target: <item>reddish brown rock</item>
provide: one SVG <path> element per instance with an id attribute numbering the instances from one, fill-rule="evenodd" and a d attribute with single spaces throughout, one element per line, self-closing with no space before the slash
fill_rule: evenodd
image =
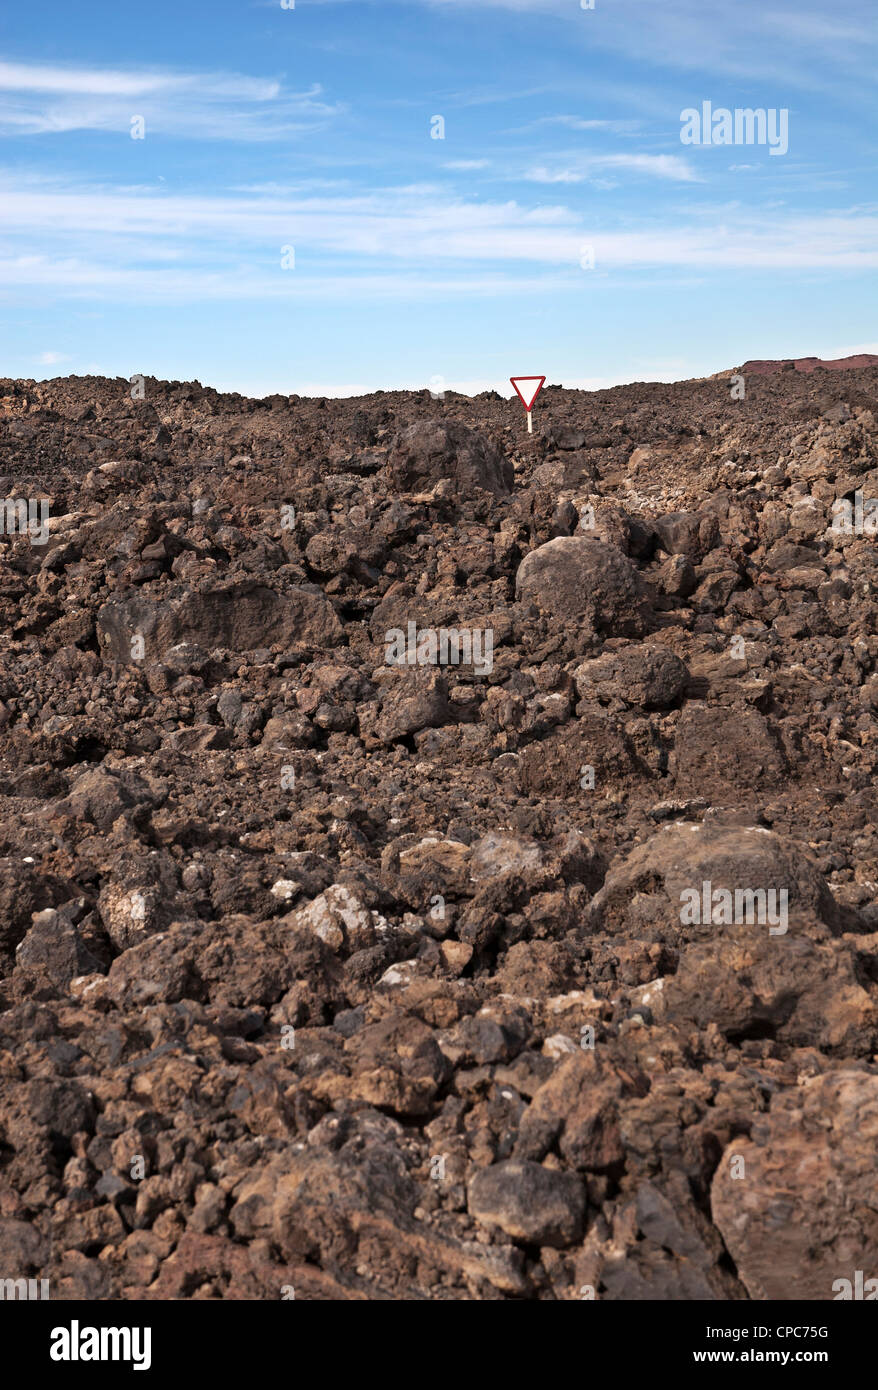
<path id="1" fill-rule="evenodd" d="M 874 1200 L 878 1130 L 878 1077 L 864 1071 L 839 1071 L 806 1080 L 801 1088 L 775 1096 L 769 1113 L 754 1123 L 751 1137 L 733 1139 L 722 1156 L 711 1189 L 711 1212 L 751 1299 L 833 1299 L 852 1297 L 857 1269 L 865 1279 L 873 1279 L 878 1268 L 878 1220 Z"/>

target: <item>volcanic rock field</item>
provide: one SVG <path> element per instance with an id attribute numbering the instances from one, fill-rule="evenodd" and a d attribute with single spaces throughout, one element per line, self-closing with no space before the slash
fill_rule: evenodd
<path id="1" fill-rule="evenodd" d="M 0 1277 L 48 1279 L 53 1300 L 833 1300 L 840 1281 L 878 1275 L 878 515 L 878 365 L 865 359 L 833 371 L 804 359 L 670 385 L 641 383 L 593 393 L 545 387 L 527 435 L 522 405 L 491 393 L 378 392 L 359 399 L 247 398 L 188 383 L 96 378 L 0 382 L 0 617 Z M 49 502 L 45 534 L 15 531 L 12 499 Z"/>

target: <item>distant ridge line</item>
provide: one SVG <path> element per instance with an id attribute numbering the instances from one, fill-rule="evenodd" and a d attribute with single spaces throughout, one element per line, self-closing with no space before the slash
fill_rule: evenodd
<path id="1" fill-rule="evenodd" d="M 784 370 L 793 370 L 806 373 L 821 369 L 835 371 L 878 366 L 878 355 L 865 353 L 827 361 L 814 356 L 793 359 L 763 360 L 750 360 L 734 370 L 744 374 L 748 373 L 757 375 L 768 374 Z M 718 375 L 729 375 L 725 372 Z"/>

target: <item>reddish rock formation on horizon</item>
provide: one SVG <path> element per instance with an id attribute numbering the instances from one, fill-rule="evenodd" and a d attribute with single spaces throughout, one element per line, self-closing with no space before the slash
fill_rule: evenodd
<path id="1" fill-rule="evenodd" d="M 812 356 L 795 359 L 763 360 L 749 360 L 736 370 L 746 374 L 768 374 L 784 370 L 791 370 L 808 373 L 821 369 L 837 371 L 866 368 L 878 365 L 878 355 L 865 353 L 832 360 L 825 360 Z"/>

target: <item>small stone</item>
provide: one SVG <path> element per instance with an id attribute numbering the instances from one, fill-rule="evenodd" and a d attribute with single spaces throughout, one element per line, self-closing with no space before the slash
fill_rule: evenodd
<path id="1" fill-rule="evenodd" d="M 468 1209 L 481 1225 L 498 1227 L 513 1239 L 532 1245 L 546 1245 L 563 1248 L 574 1243 L 581 1236 L 586 1210 L 585 1188 L 576 1174 L 550 1170 L 531 1160 L 506 1160 L 479 1171 L 468 1183 Z"/>

